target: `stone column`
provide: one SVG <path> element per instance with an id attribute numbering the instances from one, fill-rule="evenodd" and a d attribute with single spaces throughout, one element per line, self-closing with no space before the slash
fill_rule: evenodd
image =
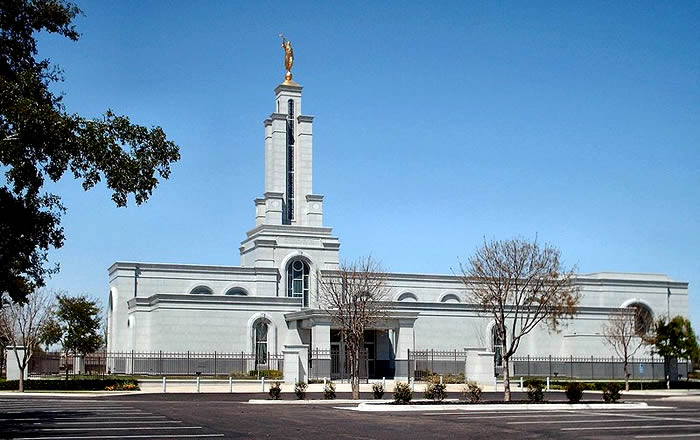
<path id="1" fill-rule="evenodd" d="M 74 358 L 73 371 L 74 374 L 79 375 L 83 374 L 85 372 L 84 363 L 84 358 L 82 354 L 76 354 Z"/>
<path id="2" fill-rule="evenodd" d="M 495 371 L 494 364 L 494 352 L 484 349 L 465 349 L 467 353 L 465 365 L 465 380 L 476 381 L 480 386 L 493 384 Z"/>
<path id="3" fill-rule="evenodd" d="M 284 358 L 284 382 L 287 384 L 293 384 L 297 382 L 308 382 L 308 346 L 304 344 L 294 345 L 285 345 L 283 350 L 282 350 Z"/>
<path id="4" fill-rule="evenodd" d="M 395 380 L 400 381 L 405 381 L 408 379 L 409 367 L 409 361 L 408 356 L 409 350 L 413 351 L 415 349 L 414 338 L 414 326 L 415 318 L 407 319 L 400 318 L 398 321 L 398 325 L 395 329 L 396 350 L 395 365 Z"/>
<path id="5" fill-rule="evenodd" d="M 313 377 L 318 379 L 326 377 L 330 378 L 331 373 L 330 336 L 331 323 L 330 319 L 326 320 L 314 319 L 311 329 L 311 345 L 313 363 L 308 367 L 313 370 Z"/>
<path id="6" fill-rule="evenodd" d="M 14 351 L 16 348 L 20 361 L 24 355 L 25 347 L 21 346 L 13 347 L 8 345 L 5 352 L 7 380 L 20 380 L 20 371 L 17 360 Z M 24 379 L 26 380 L 28 377 L 28 371 L 29 367 L 28 364 L 24 371 Z"/>

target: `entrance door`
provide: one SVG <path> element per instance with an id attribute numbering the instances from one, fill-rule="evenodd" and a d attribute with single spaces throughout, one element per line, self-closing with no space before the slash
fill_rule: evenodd
<path id="1" fill-rule="evenodd" d="M 367 330 L 364 334 L 364 346 L 367 358 L 367 374 L 369 378 L 376 378 L 376 330 Z"/>

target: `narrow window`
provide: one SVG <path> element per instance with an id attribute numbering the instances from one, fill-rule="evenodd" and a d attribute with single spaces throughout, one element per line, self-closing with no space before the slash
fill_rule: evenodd
<path id="1" fill-rule="evenodd" d="M 492 346 L 494 353 L 494 365 L 497 367 L 503 367 L 503 342 L 498 332 L 497 326 L 493 325 L 491 330 L 492 334 Z"/>
<path id="2" fill-rule="evenodd" d="M 294 132 L 294 102 L 291 98 L 288 102 L 288 111 L 286 124 L 287 138 L 286 146 L 287 152 L 286 168 L 287 172 L 287 177 L 286 188 L 287 192 L 286 197 L 286 201 L 285 224 L 290 224 L 294 219 L 294 145 L 295 141 Z"/>
<path id="3" fill-rule="evenodd" d="M 254 327 L 255 347 L 255 359 L 256 365 L 263 365 L 267 364 L 268 343 L 268 325 L 265 321 L 261 320 L 257 321 Z"/>

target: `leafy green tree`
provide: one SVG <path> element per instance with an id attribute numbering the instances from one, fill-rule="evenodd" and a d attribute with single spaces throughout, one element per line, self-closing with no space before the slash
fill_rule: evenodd
<path id="1" fill-rule="evenodd" d="M 43 191 L 45 180 L 58 181 L 68 171 L 88 190 L 104 179 L 112 192 L 112 200 L 120 207 L 126 206 L 131 195 L 138 205 L 146 201 L 161 179 L 167 179 L 171 173 L 170 164 L 180 159 L 179 147 L 167 138 L 161 127 L 148 128 L 131 123 L 128 117 L 118 115 L 109 110 L 99 117 L 91 118 L 68 112 L 60 95 L 51 92 L 52 85 L 63 80 L 62 72 L 47 59 L 38 59 L 36 34 L 43 31 L 60 35 L 76 42 L 80 36 L 71 21 L 82 11 L 68 0 L 3 0 L 0 4 L 0 166 L 5 174 L 0 180 L 0 305 L 6 296 L 17 302 L 25 301 L 28 294 L 45 283 L 45 278 L 59 269 L 48 264 L 48 250 L 62 247 L 65 239 L 60 216 L 65 210 L 59 196 Z"/>
<path id="2" fill-rule="evenodd" d="M 665 358 L 679 358 L 690 359 L 697 363 L 700 357 L 700 349 L 697 338 L 689 320 L 681 316 L 676 316 L 669 321 L 663 317 L 657 320 L 654 333 L 649 339 L 649 343 L 653 344 L 657 353 Z"/>
<path id="3" fill-rule="evenodd" d="M 61 326 L 53 315 L 46 320 L 40 331 L 39 342 L 45 345 L 46 352 L 48 352 L 50 346 L 61 342 L 62 337 L 63 333 Z"/>
<path id="4" fill-rule="evenodd" d="M 56 317 L 61 327 L 61 340 L 65 353 L 81 354 L 83 355 L 97 351 L 102 346 L 101 325 L 101 308 L 96 300 L 83 296 L 75 297 L 71 297 L 64 295 L 57 295 L 57 304 Z"/>

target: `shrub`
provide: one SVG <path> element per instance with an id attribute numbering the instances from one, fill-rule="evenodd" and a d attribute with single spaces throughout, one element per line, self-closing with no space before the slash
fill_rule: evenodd
<path id="1" fill-rule="evenodd" d="M 474 381 L 469 381 L 462 389 L 462 394 L 465 400 L 467 400 L 472 403 L 476 403 L 481 400 L 482 392 L 482 388 Z"/>
<path id="2" fill-rule="evenodd" d="M 397 382 L 394 388 L 393 392 L 393 396 L 395 403 L 402 404 L 406 404 L 411 401 L 413 396 L 413 392 L 409 384 L 401 382 Z"/>
<path id="3" fill-rule="evenodd" d="M 328 381 L 324 387 L 323 393 L 324 399 L 328 400 L 332 400 L 336 398 L 336 388 L 335 384 L 331 381 Z"/>
<path id="4" fill-rule="evenodd" d="M 565 387 L 565 393 L 568 399 L 571 403 L 575 403 L 580 401 L 582 397 L 585 386 L 583 383 L 577 382 L 568 382 Z"/>
<path id="5" fill-rule="evenodd" d="M 265 377 L 266 379 L 270 379 L 274 380 L 279 379 L 283 379 L 283 373 L 278 370 L 251 370 L 247 373 L 249 377 Z"/>
<path id="6" fill-rule="evenodd" d="M 440 382 L 439 376 L 435 375 L 430 375 L 426 380 L 426 385 L 424 393 L 425 398 L 440 401 L 444 400 L 447 396 L 446 388 L 446 384 Z"/>
<path id="7" fill-rule="evenodd" d="M 306 395 L 307 384 L 303 382 L 297 382 L 296 384 L 295 382 L 295 387 L 294 391 L 296 395 L 299 400 L 305 399 Z"/>
<path id="8" fill-rule="evenodd" d="M 620 396 L 621 385 L 613 382 L 614 383 L 608 383 L 603 386 L 603 398 L 606 403 L 615 403 L 620 399 L 621 395 Z"/>
<path id="9" fill-rule="evenodd" d="M 268 392 L 272 400 L 277 400 L 280 398 L 281 392 L 281 386 L 280 382 L 276 382 L 269 388 Z"/>
<path id="10" fill-rule="evenodd" d="M 59 391 L 97 391 L 108 390 L 120 391 L 124 390 L 129 391 L 134 390 L 138 390 L 138 383 L 135 379 L 121 378 L 109 378 L 99 379 L 95 378 L 85 379 L 76 379 L 67 380 L 63 379 L 30 379 L 24 381 L 24 385 L 25 391 L 38 390 L 50 391 L 54 390 Z M 19 390 L 19 380 L 0 381 L 0 390 Z"/>
<path id="11" fill-rule="evenodd" d="M 372 384 L 372 392 L 375 399 L 382 399 L 383 396 L 385 392 L 383 384 L 380 382 L 376 382 Z"/>
<path id="12" fill-rule="evenodd" d="M 542 402 L 544 399 L 544 383 L 540 380 L 535 379 L 526 381 L 527 394 L 529 401 L 534 402 Z"/>

